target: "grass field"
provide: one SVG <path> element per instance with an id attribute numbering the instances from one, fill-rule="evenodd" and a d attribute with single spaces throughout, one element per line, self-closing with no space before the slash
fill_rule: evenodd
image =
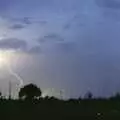
<path id="1" fill-rule="evenodd" d="M 31 101 L 10 100 L 1 99 L 0 102 L 0 113 L 1 119 L 12 120 L 46 120 L 50 119 L 55 120 L 64 120 L 68 119 L 77 120 L 107 120 L 120 119 L 120 101 L 118 100 L 110 100 L 100 99 L 82 100 L 72 100 L 64 101 L 52 98 L 53 99 L 43 99 Z"/>

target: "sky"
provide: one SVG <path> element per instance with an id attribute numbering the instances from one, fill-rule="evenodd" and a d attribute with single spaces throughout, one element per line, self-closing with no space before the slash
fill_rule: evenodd
<path id="1" fill-rule="evenodd" d="M 22 78 L 24 84 L 31 83 L 37 84 L 42 90 L 44 95 L 53 95 L 59 97 L 61 89 L 64 97 L 78 97 L 83 96 L 87 91 L 91 91 L 95 96 L 109 96 L 115 94 L 116 92 L 120 92 L 120 46 L 119 48 L 120 40 L 120 0 L 0 0 L 0 57 L 2 58 L 0 64 L 0 90 L 6 94 L 6 91 L 8 91 L 8 84 L 10 80 L 12 83 L 12 88 L 14 92 L 16 89 L 15 85 L 20 82 L 15 75 Z M 11 74 L 11 70 L 15 73 L 15 74 Z"/>

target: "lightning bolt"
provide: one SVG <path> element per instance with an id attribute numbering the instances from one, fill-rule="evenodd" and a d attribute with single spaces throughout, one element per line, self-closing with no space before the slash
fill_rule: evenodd
<path id="1" fill-rule="evenodd" d="M 24 80 L 20 77 L 22 76 L 18 75 L 8 64 L 8 69 L 9 73 L 13 76 L 19 81 L 19 85 L 16 87 L 21 88 L 22 87 L 24 82 L 23 83 Z"/>
<path id="2" fill-rule="evenodd" d="M 14 71 L 10 68 L 9 71 L 11 74 L 12 75 L 15 77 L 16 77 L 16 78 L 19 82 L 19 87 L 23 86 L 23 79 Z"/>

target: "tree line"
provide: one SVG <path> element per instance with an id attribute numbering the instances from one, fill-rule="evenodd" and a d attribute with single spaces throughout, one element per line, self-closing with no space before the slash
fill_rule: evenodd
<path id="1" fill-rule="evenodd" d="M 41 88 L 40 88 L 35 84 L 32 83 L 25 85 L 22 87 L 20 89 L 18 93 L 18 96 L 20 100 L 31 100 L 38 99 L 42 98 L 42 92 Z M 95 98 L 92 93 L 93 92 L 88 91 L 84 96 L 84 98 L 79 97 L 79 98 L 75 100 L 79 100 L 82 99 L 80 100 L 85 99 L 83 100 L 87 99 L 91 100 L 92 99 L 104 99 L 106 98 Z M 115 99 L 120 100 L 120 94 L 118 91 L 115 95 L 108 98 L 107 99 Z M 45 98 L 56 98 L 54 96 L 50 97 L 49 96 L 45 96 Z M 0 98 L 2 98 L 2 94 L 0 91 Z M 11 96 L 12 95 L 9 95 L 9 99 L 12 99 Z M 72 99 L 71 97 L 70 99 Z"/>

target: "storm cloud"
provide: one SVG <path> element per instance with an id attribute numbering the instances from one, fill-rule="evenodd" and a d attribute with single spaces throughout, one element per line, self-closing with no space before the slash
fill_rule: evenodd
<path id="1" fill-rule="evenodd" d="M 14 24 L 9 27 L 9 28 L 13 30 L 19 30 L 24 28 L 25 26 L 21 24 Z"/>
<path id="2" fill-rule="evenodd" d="M 51 42 L 63 42 L 64 40 L 60 35 L 55 33 L 50 33 L 52 34 L 48 34 L 43 37 L 38 39 L 39 44 L 40 43 Z"/>
<path id="3" fill-rule="evenodd" d="M 42 53 L 41 47 L 39 46 L 35 46 L 31 48 L 28 50 L 28 53 L 33 54 L 38 54 Z"/>
<path id="4" fill-rule="evenodd" d="M 26 50 L 27 46 L 27 44 L 24 40 L 20 40 L 15 38 L 7 38 L 9 39 L 4 39 L 0 40 L 0 49 L 5 50 L 13 49 L 14 50 Z"/>
<path id="5" fill-rule="evenodd" d="M 119 45 L 120 33 L 119 35 L 120 27 L 120 0 L 20 0 L 22 1 L 16 0 L 1 0 L 0 14 L 2 21 L 0 18 L 0 26 L 1 24 L 0 33 L 1 38 L 0 45 L 0 49 L 13 49 L 17 50 L 20 49 L 24 51 L 26 56 L 26 62 L 30 56 L 32 59 L 30 64 L 27 62 L 22 64 L 15 69 L 23 71 L 21 73 L 25 80 L 33 82 L 41 86 L 43 90 L 49 88 L 65 89 L 67 96 L 72 96 L 74 97 L 83 95 L 86 91 L 90 90 L 97 96 L 107 96 L 112 94 L 120 90 L 119 87 L 120 82 L 119 81 L 120 77 L 119 73 L 120 69 L 120 49 Z"/>
<path id="6" fill-rule="evenodd" d="M 104 7 L 114 9 L 120 9 L 120 0 L 96 0 L 97 5 L 101 7 Z"/>

